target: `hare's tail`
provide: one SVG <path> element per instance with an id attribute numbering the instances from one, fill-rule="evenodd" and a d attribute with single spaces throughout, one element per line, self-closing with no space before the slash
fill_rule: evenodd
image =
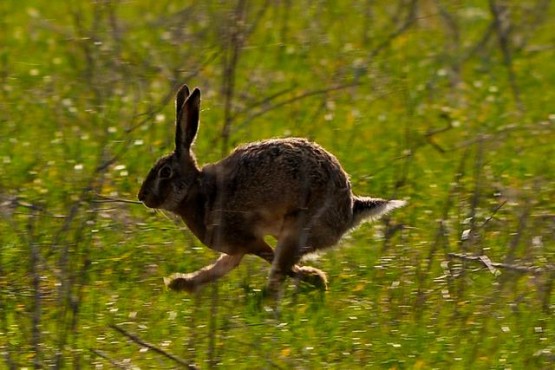
<path id="1" fill-rule="evenodd" d="M 394 209 L 402 207 L 407 203 L 402 200 L 387 200 L 376 198 L 364 197 L 360 197 L 354 196 L 353 215 L 351 227 L 356 227 L 361 222 L 366 219 L 373 220 L 385 214 Z"/>

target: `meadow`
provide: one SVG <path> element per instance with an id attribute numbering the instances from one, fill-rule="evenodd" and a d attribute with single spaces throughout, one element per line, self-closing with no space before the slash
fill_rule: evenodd
<path id="1" fill-rule="evenodd" d="M 550 0 L 404 0 L 386 1 L 266 0 L 202 1 L 140 0 L 4 1 L 0 10 L 0 368 L 151 369 L 194 368 L 272 369 L 549 369 L 555 367 L 555 160 L 555 7 Z M 162 278 L 174 272 L 191 272 L 215 260 L 218 254 L 205 247 L 171 214 L 153 211 L 136 202 L 137 191 L 155 159 L 173 149 L 175 90 L 183 83 L 202 89 L 201 123 L 195 149 L 200 164 L 218 161 L 239 144 L 271 137 L 307 136 L 335 154 L 351 177 L 354 193 L 408 201 L 407 206 L 351 232 L 336 248 L 307 263 L 328 272 L 329 289 L 325 292 L 288 280 L 281 299 L 275 304 L 262 298 L 270 265 L 251 256 L 229 275 L 195 294 L 167 291 Z"/>

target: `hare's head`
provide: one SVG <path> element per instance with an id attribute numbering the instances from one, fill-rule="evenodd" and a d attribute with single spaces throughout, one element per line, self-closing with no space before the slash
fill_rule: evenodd
<path id="1" fill-rule="evenodd" d="M 200 90 L 196 87 L 190 95 L 187 85 L 183 85 L 176 94 L 176 123 L 175 146 L 174 152 L 159 159 L 150 171 L 144 181 L 138 194 L 138 199 L 150 208 L 156 208 L 174 211 L 187 195 L 190 188 L 198 179 L 200 173 L 194 155 L 191 150 L 191 146 L 195 138 L 198 128 L 199 120 Z"/>

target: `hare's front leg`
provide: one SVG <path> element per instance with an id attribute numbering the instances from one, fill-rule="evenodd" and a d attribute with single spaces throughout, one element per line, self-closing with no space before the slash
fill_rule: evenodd
<path id="1" fill-rule="evenodd" d="M 183 291 L 193 292 L 197 290 L 202 286 L 223 276 L 238 266 L 244 254 L 238 254 L 230 255 L 222 253 L 216 262 L 195 272 L 186 274 L 180 273 L 175 273 L 163 280 L 168 288 L 177 291 Z"/>

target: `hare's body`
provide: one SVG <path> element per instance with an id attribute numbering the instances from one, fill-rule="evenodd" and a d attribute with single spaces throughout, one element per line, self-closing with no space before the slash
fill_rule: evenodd
<path id="1" fill-rule="evenodd" d="M 324 275 L 320 270 L 295 265 L 303 255 L 335 245 L 345 233 L 365 218 L 374 217 L 401 206 L 405 202 L 357 197 L 353 195 L 348 177 L 335 157 L 316 144 L 297 138 L 267 140 L 238 147 L 232 154 L 215 164 L 209 164 L 199 169 L 190 148 L 198 127 L 198 107 L 200 94 L 197 89 L 189 96 L 188 88 L 182 87 L 177 97 L 176 152 L 157 161 L 140 190 L 139 197 L 148 207 L 166 209 L 179 215 L 195 235 L 206 245 L 222 254 L 216 263 L 192 274 L 176 274 L 166 282 L 170 288 L 192 290 L 223 275 L 239 264 L 245 254 L 256 254 L 271 263 L 270 289 L 276 290 L 286 274 L 323 286 L 327 283 Z M 275 251 L 263 240 L 266 235 L 273 235 L 278 241 Z"/>
<path id="2" fill-rule="evenodd" d="M 221 252 L 229 253 L 222 244 L 237 243 L 231 248 L 244 249 L 245 240 L 262 239 L 269 234 L 279 240 L 296 223 L 303 227 L 305 241 L 298 252 L 302 254 L 334 245 L 349 227 L 352 217 L 352 194 L 347 176 L 335 158 L 320 147 L 303 139 L 282 139 L 265 141 L 248 145 L 235 150 L 231 155 L 220 162 L 203 168 L 202 175 L 203 187 L 210 190 L 206 197 L 206 219 L 207 233 L 203 241 L 208 245 Z M 316 235 L 311 229 L 317 230 Z"/>

